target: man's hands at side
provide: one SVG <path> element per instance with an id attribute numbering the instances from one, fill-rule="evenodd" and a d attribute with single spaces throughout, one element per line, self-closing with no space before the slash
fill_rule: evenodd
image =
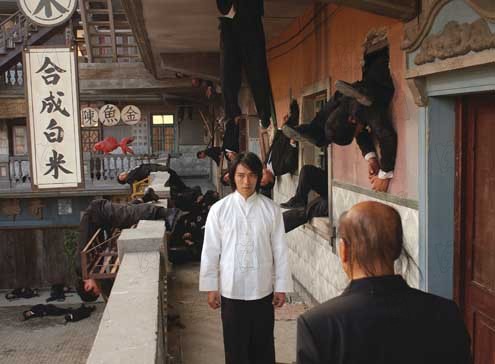
<path id="1" fill-rule="evenodd" d="M 282 292 L 275 292 L 273 296 L 273 302 L 272 300 L 273 305 L 277 308 L 281 308 L 285 303 L 286 298 L 286 294 Z"/>
<path id="2" fill-rule="evenodd" d="M 220 295 L 219 291 L 212 291 L 208 292 L 208 305 L 213 309 L 218 309 L 220 306 Z"/>

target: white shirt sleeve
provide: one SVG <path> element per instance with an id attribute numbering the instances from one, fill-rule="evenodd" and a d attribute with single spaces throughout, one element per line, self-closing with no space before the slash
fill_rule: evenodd
<path id="1" fill-rule="evenodd" d="M 368 161 L 373 158 L 375 158 L 376 160 L 377 156 L 375 152 L 370 152 L 368 153 L 364 156 L 364 158 L 367 162 Z"/>
<path id="2" fill-rule="evenodd" d="M 205 228 L 204 242 L 203 244 L 201 260 L 200 272 L 199 291 L 218 291 L 219 287 L 218 278 L 219 264 L 222 246 L 221 231 L 216 211 L 213 208 L 209 213 L 206 221 Z"/>
<path id="3" fill-rule="evenodd" d="M 384 172 L 384 171 L 380 169 L 378 176 L 381 179 L 390 179 L 394 177 L 394 172 L 393 170 L 388 172 Z"/>
<path id="4" fill-rule="evenodd" d="M 288 247 L 286 239 L 283 219 L 281 209 L 277 208 L 274 224 L 271 236 L 271 240 L 274 263 L 275 282 L 274 287 L 274 292 L 293 292 L 293 285 L 290 267 L 289 268 Z"/>

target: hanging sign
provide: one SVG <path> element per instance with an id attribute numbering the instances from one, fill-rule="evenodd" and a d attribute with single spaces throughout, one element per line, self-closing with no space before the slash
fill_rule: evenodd
<path id="1" fill-rule="evenodd" d="M 77 55 L 74 48 L 54 47 L 31 47 L 24 51 L 24 60 L 29 121 L 30 149 L 30 159 L 32 174 L 33 189 L 56 189 L 82 187 L 82 173 L 78 90 L 77 77 Z"/>
<path id="2" fill-rule="evenodd" d="M 17 0 L 19 8 L 30 21 L 38 25 L 50 27 L 59 25 L 69 20 L 72 16 L 77 7 L 78 1 L 76 0 Z"/>
<path id="3" fill-rule="evenodd" d="M 124 123 L 128 125 L 134 125 L 141 121 L 141 112 L 139 108 L 137 106 L 133 105 L 127 105 L 122 109 L 121 114 L 121 118 Z"/>
<path id="4" fill-rule="evenodd" d="M 99 118 L 101 122 L 104 126 L 114 126 L 118 124 L 121 116 L 120 109 L 119 111 L 118 107 L 112 104 L 107 104 L 100 108 L 99 113 Z"/>
<path id="5" fill-rule="evenodd" d="M 99 112 L 97 109 L 90 107 L 86 107 L 81 110 L 81 116 L 82 126 L 85 127 L 94 127 L 98 126 L 98 116 Z"/>

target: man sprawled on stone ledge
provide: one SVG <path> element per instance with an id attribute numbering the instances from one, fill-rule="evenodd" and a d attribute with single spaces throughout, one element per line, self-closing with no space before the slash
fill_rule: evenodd
<path id="1" fill-rule="evenodd" d="M 117 180 L 120 184 L 128 184 L 132 187 L 133 183 L 140 181 L 148 177 L 153 172 L 165 172 L 169 173 L 169 178 L 165 185 L 178 191 L 181 191 L 187 188 L 187 187 L 175 171 L 169 167 L 161 164 L 151 163 L 142 164 L 127 171 L 122 172 L 118 175 Z M 143 198 L 145 202 L 153 200 L 158 200 L 158 196 L 148 189 L 146 189 Z"/>
<path id="2" fill-rule="evenodd" d="M 321 147 L 334 143 L 340 145 L 348 145 L 355 139 L 369 165 L 368 172 L 373 190 L 386 192 L 393 174 L 396 159 L 397 141 L 397 136 L 389 116 L 389 106 L 394 93 L 394 87 L 389 68 L 389 51 L 387 45 L 386 38 L 383 34 L 369 33 L 364 46 L 365 52 L 362 73 L 362 80 L 351 84 L 341 81 L 336 82 L 336 92 L 310 123 L 293 127 L 289 125 L 285 125 L 282 130 L 290 138 L 300 141 L 305 141 Z M 380 151 L 380 162 L 378 162 L 374 141 L 378 144 Z"/>
<path id="3" fill-rule="evenodd" d="M 117 179 L 120 184 L 129 184 L 131 187 L 133 183 L 141 180 L 147 177 L 153 172 L 166 172 L 170 175 L 164 187 L 170 187 L 170 194 L 173 205 L 182 210 L 188 211 L 193 208 L 194 201 L 199 198 L 202 194 L 201 188 L 199 186 L 189 187 L 185 184 L 176 171 L 165 165 L 149 163 L 150 164 L 142 164 L 119 174 Z M 156 201 L 160 198 L 151 187 L 146 187 L 142 202 Z"/>
<path id="4" fill-rule="evenodd" d="M 283 212 L 284 227 L 286 233 L 306 223 L 315 217 L 328 217 L 328 181 L 327 172 L 322 169 L 312 165 L 305 165 L 300 171 L 298 184 L 295 195 L 291 199 L 284 203 L 280 204 L 281 207 L 288 210 Z M 308 202 L 309 195 L 311 191 L 316 192 L 319 196 Z"/>
<path id="5" fill-rule="evenodd" d="M 80 258 L 80 254 L 86 245 L 101 227 L 103 236 L 109 237 L 113 229 L 117 228 L 122 229 L 130 228 L 141 220 L 165 220 L 166 227 L 168 231 L 172 231 L 177 220 L 180 216 L 180 210 L 176 209 L 167 209 L 163 207 L 145 203 L 137 204 L 117 204 L 104 199 L 92 200 L 83 214 L 80 223 L 80 230 L 79 243 L 77 251 L 78 256 L 75 256 L 76 272 L 80 278 L 82 275 L 82 270 Z M 86 280 L 80 280 L 76 287 L 78 293 L 83 301 L 93 301 L 102 293 L 108 297 L 114 280 L 101 280 L 97 283 L 94 279 L 88 279 Z"/>

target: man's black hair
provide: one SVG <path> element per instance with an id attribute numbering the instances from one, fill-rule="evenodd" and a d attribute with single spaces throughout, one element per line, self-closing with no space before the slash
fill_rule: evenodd
<path id="1" fill-rule="evenodd" d="M 242 164 L 250 170 L 257 175 L 257 181 L 255 189 L 256 192 L 259 192 L 262 177 L 263 165 L 261 161 L 257 155 L 251 152 L 245 153 L 239 153 L 234 160 L 233 160 L 229 170 L 229 174 L 230 184 L 233 192 L 236 190 L 235 179 L 235 173 L 238 165 Z"/>
<path id="2" fill-rule="evenodd" d="M 78 279 L 75 286 L 76 290 L 77 293 L 83 302 L 93 302 L 97 300 L 99 296 L 99 295 L 94 294 L 91 290 L 90 292 L 85 291 L 84 286 L 84 282 L 82 279 Z"/>
<path id="3" fill-rule="evenodd" d="M 127 178 L 123 180 L 120 179 L 118 175 L 117 174 L 117 179 L 118 183 L 123 185 L 127 183 Z"/>
<path id="4" fill-rule="evenodd" d="M 200 154 L 205 154 L 206 157 L 206 151 L 204 150 L 200 150 L 202 151 L 198 151 L 196 154 L 197 158 L 200 159 Z"/>

